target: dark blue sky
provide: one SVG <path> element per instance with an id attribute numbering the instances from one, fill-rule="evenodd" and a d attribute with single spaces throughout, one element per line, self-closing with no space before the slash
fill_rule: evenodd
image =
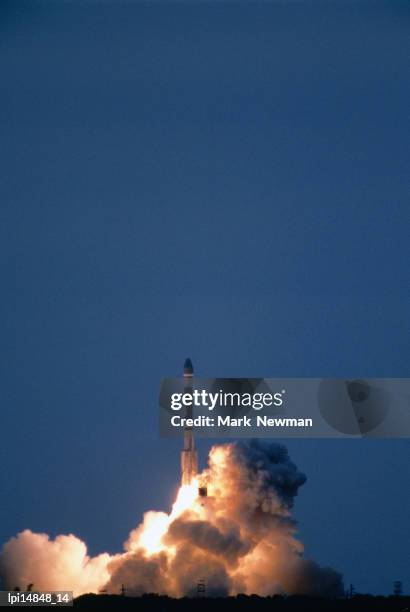
<path id="1" fill-rule="evenodd" d="M 1 466 L 0 543 L 25 527 L 50 533 L 73 532 L 88 541 L 91 552 L 118 549 L 145 509 L 168 509 L 179 481 L 179 444 L 158 438 L 157 397 L 160 377 L 178 375 L 187 354 L 201 376 L 409 376 L 409 259 L 409 6 L 407 2 L 359 2 L 183 3 L 2 1 L 0 8 L 0 29 L 1 373 Z M 409 445 L 408 441 L 289 441 L 291 457 L 308 476 L 295 508 L 307 555 L 339 569 L 360 591 L 389 592 L 396 578 L 409 590 Z M 203 463 L 209 444 L 199 445 Z"/>

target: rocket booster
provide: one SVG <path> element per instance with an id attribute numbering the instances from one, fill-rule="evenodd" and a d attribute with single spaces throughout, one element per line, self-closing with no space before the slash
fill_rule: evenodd
<path id="1" fill-rule="evenodd" d="M 185 427 L 184 432 L 184 444 L 183 449 L 181 452 L 181 485 L 189 485 L 194 477 L 196 477 L 198 469 L 198 465 L 197 452 L 195 446 L 193 432 L 191 427 Z M 187 358 L 184 365 L 184 393 L 192 393 L 193 367 L 191 360 Z M 188 406 L 186 416 L 188 418 L 192 418 L 192 406 Z"/>

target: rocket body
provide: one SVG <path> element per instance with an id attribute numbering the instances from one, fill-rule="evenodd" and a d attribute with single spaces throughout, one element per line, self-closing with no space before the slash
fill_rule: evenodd
<path id="1" fill-rule="evenodd" d="M 193 435 L 192 431 L 184 431 L 184 447 L 181 453 L 181 485 L 189 485 L 197 474 L 198 469 L 197 452 L 195 448 Z"/>
<path id="2" fill-rule="evenodd" d="M 196 476 L 198 471 L 198 462 L 193 433 L 192 428 L 188 427 L 185 427 L 184 432 L 184 445 L 181 454 L 181 485 L 189 485 Z M 184 365 L 184 393 L 192 393 L 193 366 L 191 360 L 187 359 Z M 187 418 L 192 418 L 192 406 L 187 407 Z"/>

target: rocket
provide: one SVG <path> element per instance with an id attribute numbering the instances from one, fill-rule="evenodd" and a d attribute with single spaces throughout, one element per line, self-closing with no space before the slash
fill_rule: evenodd
<path id="1" fill-rule="evenodd" d="M 184 432 L 184 445 L 181 454 L 181 485 L 187 485 L 191 484 L 192 479 L 196 477 L 198 470 L 198 463 L 197 452 L 195 445 L 192 427 L 185 427 Z M 184 393 L 192 393 L 193 373 L 193 367 L 191 359 L 187 358 L 184 364 L 184 371 L 183 375 L 184 383 Z M 188 406 L 186 414 L 186 418 L 193 418 L 192 410 L 192 406 Z"/>

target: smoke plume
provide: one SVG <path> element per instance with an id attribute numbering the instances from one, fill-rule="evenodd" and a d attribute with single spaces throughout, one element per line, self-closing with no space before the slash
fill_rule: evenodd
<path id="1" fill-rule="evenodd" d="M 117 594 L 124 585 L 127 594 L 159 593 L 177 597 L 195 595 L 198 581 L 204 581 L 207 596 L 235 595 L 239 593 L 269 595 L 277 593 L 296 594 L 310 594 L 338 597 L 344 592 L 340 574 L 303 558 L 303 545 L 295 538 L 296 524 L 291 515 L 294 498 L 306 478 L 289 459 L 286 448 L 280 445 L 255 440 L 214 446 L 210 451 L 208 467 L 198 478 L 208 486 L 208 497 L 199 497 L 197 481 L 181 488 L 170 514 L 151 511 L 146 513 L 141 524 L 131 532 L 122 553 L 113 556 L 106 553 L 90 558 L 84 543 L 73 535 L 61 535 L 51 541 L 47 535 L 24 530 L 5 544 L 0 555 L 0 573 L 7 589 L 34 583 L 36 590 L 73 590 L 76 595 L 103 590 Z"/>

